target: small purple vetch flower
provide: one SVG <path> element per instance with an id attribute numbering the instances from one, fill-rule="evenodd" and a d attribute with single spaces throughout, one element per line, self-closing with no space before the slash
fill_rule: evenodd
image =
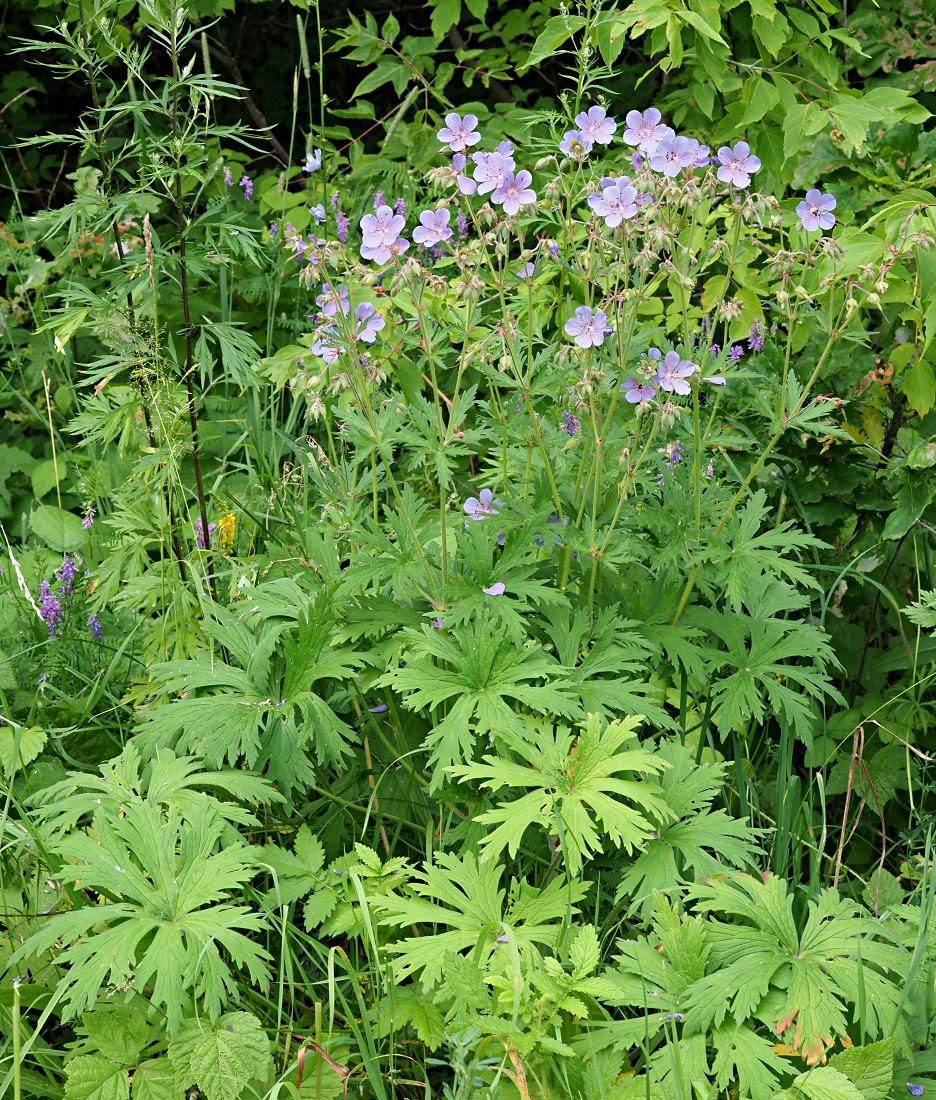
<path id="1" fill-rule="evenodd" d="M 365 302 L 357 306 L 354 311 L 354 316 L 356 323 L 354 333 L 357 339 L 367 343 L 373 343 L 376 339 L 377 332 L 385 327 L 385 319 L 377 312 L 373 303 Z"/>
<path id="2" fill-rule="evenodd" d="M 536 194 L 529 186 L 532 180 L 530 172 L 521 169 L 515 176 L 508 172 L 503 176 L 499 186 L 491 196 L 491 201 L 496 205 L 503 205 L 504 211 L 509 215 L 516 215 L 522 206 L 536 203 Z"/>
<path id="3" fill-rule="evenodd" d="M 305 159 L 303 166 L 303 171 L 310 174 L 319 171 L 322 165 L 322 158 L 323 154 L 321 149 L 316 149 L 307 153 Z"/>
<path id="4" fill-rule="evenodd" d="M 744 348 L 740 345 L 732 345 L 728 353 L 728 360 L 731 362 L 736 362 L 742 358 L 744 354 Z"/>
<path id="5" fill-rule="evenodd" d="M 661 141 L 675 137 L 675 133 L 671 127 L 662 123 L 660 110 L 651 107 L 642 114 L 635 110 L 629 111 L 625 118 L 626 127 L 623 137 L 627 144 L 637 146 L 641 152 L 651 156 Z M 635 171 L 640 165 L 635 163 Z"/>
<path id="6" fill-rule="evenodd" d="M 832 211 L 836 208 L 837 202 L 833 195 L 829 193 L 823 194 L 817 189 L 810 189 L 803 200 L 796 206 L 796 212 L 803 229 L 807 232 L 813 232 L 819 230 L 829 230 L 835 225 L 836 219 Z"/>
<path id="7" fill-rule="evenodd" d="M 577 161 L 584 161 L 593 148 L 593 141 L 575 129 L 570 129 L 564 133 L 563 138 L 558 147 L 560 152 Z"/>
<path id="8" fill-rule="evenodd" d="M 444 207 L 436 210 L 421 212 L 419 216 L 420 225 L 414 229 L 412 236 L 414 241 L 427 247 L 432 247 L 450 239 L 453 235 L 453 230 L 449 227 L 450 211 Z"/>
<path id="9" fill-rule="evenodd" d="M 227 187 L 231 187 L 234 183 L 232 173 L 230 167 L 225 167 L 224 172 L 223 181 Z"/>
<path id="10" fill-rule="evenodd" d="M 91 634 L 97 642 L 102 642 L 103 629 L 99 621 L 97 613 L 91 615 L 86 624 Z"/>
<path id="11" fill-rule="evenodd" d="M 657 383 L 662 390 L 684 396 L 688 395 L 692 391 L 687 379 L 693 376 L 697 369 L 694 364 L 687 360 L 681 360 L 678 352 L 672 350 L 666 354 L 658 370 L 656 378 Z"/>
<path id="12" fill-rule="evenodd" d="M 616 121 L 608 116 L 604 108 L 596 105 L 577 115 L 574 120 L 583 138 L 588 140 L 592 143 L 606 145 L 610 143 L 617 127 Z"/>
<path id="13" fill-rule="evenodd" d="M 48 581 L 42 581 L 39 590 L 39 597 L 40 615 L 47 627 L 50 639 L 53 635 L 63 615 L 62 609 L 58 599 L 52 591 Z"/>
<path id="14" fill-rule="evenodd" d="M 212 536 L 217 527 L 216 523 L 209 523 L 207 537 L 205 535 L 201 519 L 199 516 L 193 523 L 193 528 L 196 538 L 197 549 L 209 549 Z"/>
<path id="15" fill-rule="evenodd" d="M 486 595 L 495 596 L 501 596 L 505 591 L 506 587 L 503 582 L 496 582 L 488 587 L 483 589 L 483 591 Z"/>
<path id="16" fill-rule="evenodd" d="M 593 311 L 590 307 L 580 306 L 575 311 L 574 316 L 565 323 L 564 330 L 568 335 L 573 337 L 576 344 L 583 348 L 596 347 L 601 346 L 606 336 L 612 333 L 613 329 L 609 328 L 607 315 L 601 310 Z"/>
<path id="17" fill-rule="evenodd" d="M 397 215 L 405 217 L 407 207 L 405 199 L 401 198 L 397 198 L 394 203 L 394 211 Z"/>
<path id="18" fill-rule="evenodd" d="M 763 350 L 764 344 L 764 339 L 763 330 L 760 322 L 756 319 L 752 324 L 748 339 L 748 347 L 750 352 L 759 352 Z"/>
<path id="19" fill-rule="evenodd" d="M 562 418 L 559 427 L 560 431 L 571 437 L 577 434 L 580 429 L 580 422 L 574 415 L 567 411 L 563 411 Z"/>
<path id="20" fill-rule="evenodd" d="M 95 510 L 92 505 L 89 503 L 85 505 L 85 513 L 82 520 L 82 529 L 87 530 L 91 528 L 94 522 L 95 516 Z"/>
<path id="21" fill-rule="evenodd" d="M 717 178 L 738 188 L 745 188 L 749 186 L 751 175 L 762 167 L 760 159 L 751 153 L 749 143 L 740 140 L 733 148 L 726 146 L 720 148 L 717 155 L 720 166 L 717 171 Z"/>
<path id="22" fill-rule="evenodd" d="M 469 147 L 480 141 L 481 135 L 476 130 L 478 119 L 474 114 L 467 114 L 463 117 L 456 113 L 450 113 L 445 116 L 445 125 L 437 134 L 438 140 L 443 143 L 448 144 L 450 149 L 456 153 L 463 152 Z"/>
<path id="23" fill-rule="evenodd" d="M 480 492 L 478 498 L 468 498 L 462 507 L 469 519 L 481 521 L 488 516 L 499 514 L 499 509 L 504 506 L 504 502 L 494 498 L 492 490 L 484 488 Z"/>
<path id="24" fill-rule="evenodd" d="M 239 185 L 244 189 L 244 201 L 250 201 L 253 193 L 253 181 L 245 174 L 240 181 Z"/>
<path id="25" fill-rule="evenodd" d="M 336 232 L 339 242 L 343 244 L 346 243 L 350 226 L 350 219 L 342 210 L 336 210 Z"/>
<path id="26" fill-rule="evenodd" d="M 373 210 L 377 211 L 381 206 L 385 205 L 385 193 L 383 189 L 379 189 L 375 194 L 372 205 Z"/>
<path id="27" fill-rule="evenodd" d="M 612 182 L 600 192 L 588 196 L 588 204 L 595 213 L 604 218 L 607 227 L 616 228 L 624 220 L 634 217 L 638 211 L 636 189 L 628 184 L 626 176 L 620 180 Z"/>
<path id="28" fill-rule="evenodd" d="M 63 557 L 63 562 L 57 574 L 57 578 L 60 582 L 59 593 L 66 596 L 71 595 L 74 587 L 74 579 L 78 571 L 78 564 L 81 559 L 74 560 L 66 553 Z"/>

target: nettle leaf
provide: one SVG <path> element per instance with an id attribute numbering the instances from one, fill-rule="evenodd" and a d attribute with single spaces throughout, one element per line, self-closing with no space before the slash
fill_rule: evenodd
<path id="1" fill-rule="evenodd" d="M 481 863 L 469 852 L 460 857 L 447 853 L 437 853 L 434 863 L 425 867 L 406 887 L 403 895 L 390 895 L 373 900 L 374 907 L 384 914 L 381 925 L 403 928 L 414 924 L 448 929 L 431 933 L 428 928 L 421 934 L 390 945 L 388 949 L 395 957 L 395 973 L 399 981 L 411 976 L 419 978 L 424 989 L 429 990 L 439 983 L 446 960 L 453 953 L 463 955 L 472 950 L 474 966 L 494 965 L 492 959 L 513 956 L 520 960 L 540 946 L 553 947 L 566 919 L 575 916 L 589 884 L 556 877 L 542 891 L 525 883 L 513 882 L 508 895 L 501 883 L 502 869 L 494 863 Z"/>
<path id="2" fill-rule="evenodd" d="M 50 846 L 65 862 L 58 876 L 111 901 L 54 914 L 20 948 L 11 961 L 46 954 L 59 942 L 68 946 L 54 955 L 56 965 L 66 968 L 57 988 L 64 1001 L 62 1020 L 68 1020 L 94 1006 L 105 986 L 141 995 L 165 1012 L 169 1034 L 179 1029 L 186 1011 L 197 1001 L 209 1021 L 217 1018 L 226 1002 L 236 995 L 235 973 L 243 972 L 263 990 L 268 986 L 267 952 L 249 938 L 263 929 L 263 919 L 248 907 L 227 904 L 228 896 L 257 872 L 251 853 L 244 844 L 220 843 L 227 825 L 204 795 L 188 814 L 139 799 L 126 800 L 120 814 L 96 813 L 93 834 L 71 833 Z"/>
<path id="3" fill-rule="evenodd" d="M 666 761 L 639 746 L 635 731 L 642 724 L 639 717 L 604 724 L 597 715 L 591 715 L 579 734 L 564 726 L 553 727 L 534 725 L 524 737 L 502 734 L 501 742 L 513 755 L 486 756 L 483 763 L 447 769 L 461 781 L 472 780 L 495 791 L 504 787 L 533 788 L 530 793 L 502 804 L 476 819 L 479 824 L 496 827 L 480 839 L 484 861 L 496 858 L 505 848 L 515 857 L 526 829 L 532 825 L 555 837 L 570 875 L 578 876 L 585 861 L 603 850 L 604 839 L 629 852 L 642 847 L 655 832 L 654 819 L 669 820 L 672 816 L 655 783 L 645 781 L 647 776 L 656 776 L 667 767 Z"/>
<path id="4" fill-rule="evenodd" d="M 409 630 L 402 632 L 408 643 L 398 665 L 377 681 L 377 686 L 391 686 L 401 695 L 406 709 L 435 711 L 454 698 L 454 704 L 425 741 L 434 770 L 431 782 L 433 790 L 443 783 L 446 768 L 470 757 L 477 734 L 519 729 L 520 722 L 508 701 L 517 702 L 533 710 L 577 718 L 582 711 L 564 683 L 558 680 L 559 670 L 556 660 L 538 649 L 517 645 L 496 631 L 486 617 L 448 633 L 425 626 L 419 631 Z"/>
<path id="5" fill-rule="evenodd" d="M 256 1017 L 246 1012 L 235 1012 L 221 1016 L 212 1026 L 199 1019 L 188 1019 L 170 1045 L 169 1054 L 177 1080 L 186 1082 L 185 1089 L 196 1086 L 207 1100 L 238 1100 L 248 1085 L 255 1081 L 266 1082 L 272 1077 L 274 1069 L 269 1040 Z"/>
<path id="6" fill-rule="evenodd" d="M 70 1100 L 128 1100 L 130 1093 L 130 1077 L 126 1066 L 113 1060 L 102 1054 L 91 1054 L 71 1059 L 66 1066 L 65 1096 Z"/>
<path id="7" fill-rule="evenodd" d="M 143 1061 L 134 1069 L 131 1090 L 132 1100 L 178 1100 L 179 1087 L 174 1069 L 169 1057 L 158 1057 Z"/>
<path id="8" fill-rule="evenodd" d="M 744 820 L 730 818 L 724 810 L 712 810 L 711 803 L 724 787 L 724 768 L 721 764 L 694 763 L 688 750 L 676 742 L 663 742 L 658 751 L 660 757 L 671 766 L 660 777 L 661 794 L 675 820 L 660 821 L 654 836 L 646 843 L 644 851 L 627 868 L 619 884 L 616 899 L 631 897 L 646 919 L 653 905 L 653 891 L 670 892 L 684 881 L 717 875 L 730 870 L 754 865 L 763 854 L 757 843 L 759 832 Z"/>

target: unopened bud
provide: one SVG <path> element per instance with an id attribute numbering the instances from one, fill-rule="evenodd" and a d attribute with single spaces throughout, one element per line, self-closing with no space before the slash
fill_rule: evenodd
<path id="1" fill-rule="evenodd" d="M 879 309 L 881 305 L 881 301 L 879 295 L 873 292 L 867 295 L 867 301 L 870 306 Z"/>

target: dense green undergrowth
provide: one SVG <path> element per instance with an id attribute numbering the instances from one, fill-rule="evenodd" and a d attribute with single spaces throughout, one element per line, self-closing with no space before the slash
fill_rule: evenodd
<path id="1" fill-rule="evenodd" d="M 145 0 L 67 8 L 21 51 L 20 62 L 87 88 L 87 108 L 68 132 L 26 132 L 5 153 L 13 196 L 0 241 L 4 371 L 0 402 L 0 764 L 2 779 L 0 1081 L 14 1096 L 114 1100 L 310 1098 L 872 1100 L 934 1091 L 933 755 L 936 252 L 928 76 L 890 75 L 864 6 L 847 21 L 829 4 L 659 4 L 489 14 L 486 3 L 428 5 L 429 35 L 405 35 L 396 15 L 354 14 L 340 33 L 324 33 L 319 8 L 301 5 L 292 120 L 286 159 L 235 115 L 243 90 L 214 69 L 222 41 L 207 7 Z M 324 93 L 327 47 L 360 67 L 351 102 L 336 107 Z M 623 90 L 641 59 L 663 79 L 654 106 Z M 538 79 L 561 72 L 558 100 L 545 101 Z"/>

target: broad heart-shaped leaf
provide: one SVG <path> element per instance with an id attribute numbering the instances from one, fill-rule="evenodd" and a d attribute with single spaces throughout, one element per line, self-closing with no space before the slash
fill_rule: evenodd
<path id="1" fill-rule="evenodd" d="M 238 1100 L 248 1085 L 255 1081 L 266 1082 L 273 1072 L 269 1040 L 256 1017 L 246 1012 L 234 1012 L 222 1016 L 212 1025 L 198 1019 L 188 1019 L 170 1045 L 169 1054 L 178 1081 L 185 1081 L 185 1089 L 196 1086 L 207 1100 Z"/>
<path id="2" fill-rule="evenodd" d="M 141 1062 L 134 1070 L 131 1091 L 132 1100 L 177 1100 L 185 1086 L 179 1086 L 175 1072 L 169 1057 L 158 1057 Z"/>
<path id="3" fill-rule="evenodd" d="M 821 1066 L 799 1075 L 788 1089 L 776 1094 L 775 1100 L 863 1100 L 861 1091 L 851 1082 L 847 1076 L 831 1066 Z"/>
<path id="4" fill-rule="evenodd" d="M 65 1092 L 66 1100 L 128 1100 L 130 1093 L 130 1080 L 127 1067 L 114 1061 L 102 1054 L 92 1054 L 74 1058 L 67 1062 Z"/>
<path id="5" fill-rule="evenodd" d="M 38 727 L 24 727 L 5 722 L 0 728 L 0 765 L 4 774 L 9 778 L 36 758 L 45 746 L 47 739 L 46 733 Z"/>
<path id="6" fill-rule="evenodd" d="M 894 1073 L 895 1043 L 892 1036 L 884 1040 L 867 1046 L 850 1048 L 837 1054 L 830 1059 L 829 1065 L 845 1075 L 858 1089 L 864 1100 L 886 1100 L 890 1093 Z"/>
<path id="7" fill-rule="evenodd" d="M 385 914 L 379 923 L 397 927 L 424 924 L 448 929 L 440 932 L 425 932 L 389 946 L 389 951 L 397 957 L 395 969 L 398 980 L 417 975 L 427 991 L 438 983 L 447 954 L 474 951 L 477 965 L 490 962 L 498 951 L 505 957 L 515 953 L 521 959 L 537 945 L 553 946 L 565 920 L 578 914 L 577 906 L 589 884 L 556 877 L 542 891 L 526 884 L 513 883 L 505 906 L 505 891 L 501 884 L 502 869 L 494 863 L 481 864 L 469 851 L 460 858 L 450 853 L 442 853 L 407 885 L 405 894 L 374 897 L 372 905 Z"/>
<path id="8" fill-rule="evenodd" d="M 530 793 L 505 803 L 475 819 L 481 824 L 497 826 L 481 840 L 485 861 L 497 857 L 505 847 L 515 856 L 527 827 L 533 825 L 557 837 L 569 875 L 578 876 L 585 860 L 602 851 L 604 838 L 629 852 L 642 847 L 655 830 L 654 820 L 667 821 L 673 817 L 656 784 L 644 780 L 666 769 L 666 761 L 639 746 L 634 731 L 642 722 L 636 717 L 606 724 L 592 714 L 578 735 L 565 726 L 551 727 L 537 723 L 528 738 L 502 734 L 501 741 L 517 759 L 490 755 L 481 763 L 448 769 L 461 780 L 477 780 L 480 786 L 498 790 L 504 787 L 533 788 Z"/>
<path id="9" fill-rule="evenodd" d="M 82 518 L 55 506 L 49 505 L 40 505 L 29 516 L 30 525 L 34 534 L 53 550 L 64 552 L 72 552 L 82 548 L 87 538 L 87 532 L 82 528 Z"/>
<path id="10" fill-rule="evenodd" d="M 59 941 L 72 945 L 55 957 L 56 964 L 66 969 L 58 988 L 64 1002 L 63 1021 L 89 1009 L 98 1000 L 103 985 L 139 993 L 164 1012 L 169 1034 L 180 1028 L 185 1011 L 196 1001 L 209 1020 L 216 1019 L 236 988 L 232 972 L 241 971 L 262 989 L 268 987 L 267 952 L 249 938 L 263 929 L 262 917 L 247 907 L 224 904 L 230 892 L 257 873 L 250 852 L 242 845 L 219 846 L 226 826 L 206 796 L 184 817 L 174 809 L 137 799 L 127 799 L 120 815 L 96 814 L 93 834 L 73 832 L 50 846 L 65 861 L 59 875 L 106 898 L 121 899 L 104 904 L 93 904 L 50 916 L 11 958 L 11 962 L 47 952 Z"/>

